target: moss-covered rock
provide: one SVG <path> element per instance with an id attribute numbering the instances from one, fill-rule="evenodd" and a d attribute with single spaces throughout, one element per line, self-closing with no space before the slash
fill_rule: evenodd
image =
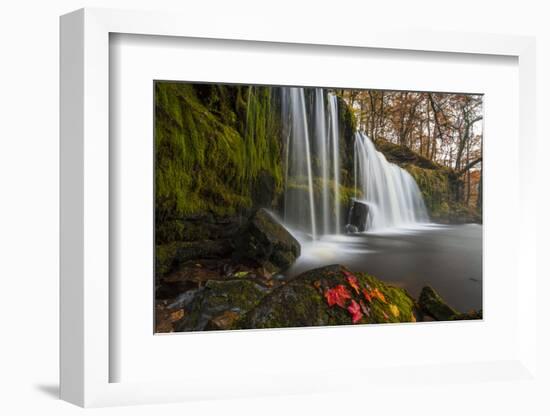
<path id="1" fill-rule="evenodd" d="M 202 240 L 200 241 L 177 241 L 162 245 L 156 245 L 155 266 L 155 275 L 159 278 L 174 270 L 180 265 L 190 260 L 199 258 L 202 259 L 217 258 L 230 256 L 233 250 L 230 240 Z"/>
<path id="2" fill-rule="evenodd" d="M 393 143 L 382 139 L 378 139 L 375 144 L 377 149 L 383 153 L 388 161 L 401 166 L 408 165 L 414 165 L 420 168 L 429 169 L 439 169 L 441 166 L 427 158 L 413 151 L 406 146 Z"/>
<path id="3" fill-rule="evenodd" d="M 301 249 L 299 242 L 265 209 L 259 209 L 251 219 L 247 228 L 238 239 L 237 249 L 233 256 L 238 260 L 246 260 L 256 262 L 263 266 L 272 273 L 286 269 L 291 266 L 300 255 Z"/>
<path id="4" fill-rule="evenodd" d="M 445 303 L 436 291 L 431 286 L 427 286 L 422 289 L 419 299 L 418 304 L 422 311 L 436 320 L 440 321 L 451 320 L 460 313 L 458 312 Z"/>
<path id="5" fill-rule="evenodd" d="M 244 225 L 247 219 L 244 215 L 224 216 L 217 216 L 207 213 L 200 215 L 196 215 L 162 221 L 159 221 L 155 230 L 155 237 L 157 244 L 164 244 L 176 241 L 195 241 L 203 239 L 208 240 L 230 239 L 234 237 Z"/>
<path id="6" fill-rule="evenodd" d="M 458 312 L 447 304 L 445 302 L 437 292 L 431 286 L 427 286 L 422 289 L 418 302 L 418 306 L 422 312 L 434 319 L 439 321 L 462 320 L 475 320 L 483 318 L 482 310 L 477 311 L 473 310 L 468 312 L 462 313 Z"/>
<path id="7" fill-rule="evenodd" d="M 237 321 L 236 317 L 240 317 L 258 304 L 265 295 L 267 290 L 252 281 L 244 279 L 234 279 L 225 281 L 208 281 L 204 287 L 193 293 L 192 299 L 186 299 L 180 305 L 176 302 L 172 309 L 177 310 L 180 306 L 184 312 L 183 318 L 174 324 L 175 331 L 199 331 L 207 329 L 223 329 L 233 329 L 233 323 Z"/>
<path id="8" fill-rule="evenodd" d="M 402 289 L 389 286 L 374 277 L 364 273 L 352 273 L 342 265 L 331 265 L 306 272 L 293 279 L 285 285 L 274 290 L 269 294 L 236 325 L 240 328 L 270 328 L 339 325 L 357 323 L 415 322 L 415 301 Z M 342 305 L 329 303 L 330 291 L 336 289 L 344 292 Z"/>

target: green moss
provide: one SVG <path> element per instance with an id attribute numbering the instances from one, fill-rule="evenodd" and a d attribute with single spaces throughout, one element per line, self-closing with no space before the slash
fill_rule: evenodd
<path id="1" fill-rule="evenodd" d="M 444 169 L 427 169 L 419 167 L 415 165 L 409 164 L 404 167 L 416 181 L 422 194 L 427 207 L 432 217 L 448 216 L 449 206 L 448 202 L 451 198 L 451 185 L 449 179 L 448 171 Z"/>
<path id="2" fill-rule="evenodd" d="M 427 286 L 422 289 L 419 299 L 419 304 L 423 311 L 435 319 L 440 321 L 447 320 L 451 320 L 455 317 L 459 316 L 458 312 L 446 304 L 435 290 L 431 286 Z M 465 318 L 457 318 L 461 320 Z"/>
<path id="3" fill-rule="evenodd" d="M 155 248 L 155 275 L 158 277 L 162 276 L 166 274 L 172 270 L 174 260 L 176 256 L 177 248 L 177 243 L 170 243 L 172 244 L 158 245 Z"/>
<path id="4" fill-rule="evenodd" d="M 161 221 L 167 219 L 207 212 L 211 212 L 217 215 L 231 215 L 240 210 L 250 208 L 253 203 L 251 191 L 258 176 L 266 172 L 274 179 L 275 191 L 280 191 L 282 184 L 282 168 L 280 160 L 280 145 L 278 125 L 276 119 L 277 113 L 272 110 L 271 89 L 260 87 L 198 86 L 184 83 L 156 82 L 155 88 L 156 216 Z M 243 107 L 243 94 L 247 96 L 247 104 Z M 245 119 L 245 123 L 238 123 L 239 119 Z"/>
<path id="5" fill-rule="evenodd" d="M 175 327 L 176 331 L 194 331 L 207 329 L 207 325 L 211 319 L 227 311 L 232 311 L 239 315 L 243 314 L 257 305 L 265 294 L 266 290 L 253 282 L 245 279 L 238 279 L 234 280 L 220 281 L 211 280 L 206 283 L 205 287 L 198 291 L 191 302 L 185 309 L 185 314 L 183 319 L 176 323 Z"/>
<path id="6" fill-rule="evenodd" d="M 239 328 L 264 328 L 333 325 L 343 325 L 352 324 L 352 315 L 347 308 L 352 304 L 352 300 L 362 305 L 362 318 L 356 323 L 381 323 L 410 322 L 415 320 L 415 303 L 405 290 L 387 285 L 374 277 L 364 273 L 352 273 L 341 265 L 332 265 L 308 271 L 295 278 L 285 285 L 266 295 L 259 305 L 248 313 L 239 324 Z M 337 305 L 330 306 L 325 295 L 327 291 L 343 284 L 351 297 L 345 301 L 344 308 Z M 357 281 L 359 292 L 355 290 L 348 280 L 348 276 L 354 276 Z M 374 295 L 368 301 L 362 291 L 370 293 L 380 293 L 382 296 Z"/>

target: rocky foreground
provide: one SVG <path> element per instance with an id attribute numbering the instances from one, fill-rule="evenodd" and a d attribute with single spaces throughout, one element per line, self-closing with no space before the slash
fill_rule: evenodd
<path id="1" fill-rule="evenodd" d="M 201 287 L 187 291 L 171 302 L 164 301 L 157 304 L 157 332 L 299 327 L 339 325 L 389 323 L 445 320 L 482 319 L 481 311 L 462 314 L 449 307 L 431 287 L 425 287 L 418 300 L 413 299 L 405 290 L 387 285 L 374 277 L 364 273 L 354 273 L 341 265 L 331 265 L 306 272 L 288 281 L 273 282 L 271 286 L 247 273 L 221 280 L 209 280 Z"/>
<path id="2" fill-rule="evenodd" d="M 355 272 L 337 264 L 311 270 L 289 279 L 282 273 L 300 256 L 300 244 L 268 211 L 260 209 L 256 213 L 232 240 L 204 241 L 200 244 L 176 243 L 163 247 L 161 253 L 157 252 L 156 331 L 161 332 L 297 327 L 408 322 L 431 320 L 445 321 L 482 318 L 482 312 L 460 313 L 446 304 L 432 287 L 424 287 L 417 301 L 403 289 L 388 285 L 371 275 Z"/>

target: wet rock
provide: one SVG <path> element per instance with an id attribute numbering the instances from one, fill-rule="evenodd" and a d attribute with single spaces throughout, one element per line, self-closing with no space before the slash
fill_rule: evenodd
<path id="1" fill-rule="evenodd" d="M 249 280 L 243 279 L 233 279 L 235 280 L 219 281 L 213 280 L 206 282 L 205 286 L 200 289 L 193 294 L 183 298 L 184 294 L 175 306 L 180 307 L 182 304 L 185 311 L 185 316 L 179 321 L 174 324 L 175 331 L 198 331 L 205 330 L 210 323 L 209 329 L 215 326 L 224 326 L 224 329 L 228 329 L 236 319 L 228 319 L 229 314 L 226 314 L 224 319 L 219 318 L 228 311 L 236 313 L 240 317 L 257 305 L 260 301 L 267 293 L 267 289 Z M 218 319 L 215 323 L 210 321 Z"/>
<path id="2" fill-rule="evenodd" d="M 202 240 L 193 242 L 185 241 L 180 241 L 156 246 L 155 265 L 155 272 L 157 279 L 175 270 L 189 260 L 198 259 L 202 259 L 223 258 L 231 255 L 233 249 L 230 240 Z"/>
<path id="3" fill-rule="evenodd" d="M 356 226 L 349 224 L 348 223 L 345 227 L 345 230 L 347 234 L 351 234 L 359 232 L 359 230 Z"/>
<path id="4" fill-rule="evenodd" d="M 452 317 L 452 320 L 476 320 L 483 319 L 483 317 L 482 310 L 476 311 L 475 310 L 465 313 L 461 313 Z"/>
<path id="5" fill-rule="evenodd" d="M 292 265 L 300 255 L 300 244 L 269 212 L 264 209 L 260 209 L 255 214 L 250 221 L 249 225 L 237 242 L 237 249 L 235 253 L 235 258 L 239 261 L 250 261 L 255 262 L 263 267 L 270 273 L 276 273 L 277 271 L 286 269 Z"/>
<path id="6" fill-rule="evenodd" d="M 362 202 L 353 199 L 349 214 L 349 226 L 353 227 L 359 232 L 366 231 L 367 227 L 367 222 L 369 211 L 368 205 Z"/>
<path id="7" fill-rule="evenodd" d="M 418 304 L 422 311 L 436 320 L 441 321 L 451 320 L 460 315 L 458 312 L 445 303 L 438 293 L 430 286 L 427 286 L 422 289 L 419 299 Z"/>
<path id="8" fill-rule="evenodd" d="M 353 273 L 341 265 L 331 265 L 306 272 L 292 279 L 265 296 L 258 305 L 244 316 L 236 325 L 240 328 L 274 328 L 337 325 L 359 323 L 410 322 L 415 320 L 415 302 L 404 290 L 386 285 L 372 276 L 362 273 Z M 337 288 L 347 294 L 340 300 L 341 304 L 329 304 L 329 291 Z M 349 282 L 354 282 L 356 288 Z"/>
<path id="9" fill-rule="evenodd" d="M 186 292 L 181 294 L 171 303 L 167 306 L 167 309 L 177 309 L 186 308 L 193 300 L 196 294 L 200 292 L 202 288 L 198 289 L 195 289 L 187 291 Z"/>

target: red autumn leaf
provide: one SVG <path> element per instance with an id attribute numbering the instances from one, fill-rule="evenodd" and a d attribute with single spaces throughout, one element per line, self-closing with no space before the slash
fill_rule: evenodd
<path id="1" fill-rule="evenodd" d="M 329 306 L 337 305 L 343 308 L 345 307 L 346 300 L 351 298 L 351 296 L 346 288 L 342 285 L 339 285 L 331 289 L 328 289 L 325 293 L 325 297 Z"/>
<path id="2" fill-rule="evenodd" d="M 358 282 L 356 277 L 352 275 L 348 275 L 347 278 L 348 284 L 353 288 L 357 295 L 358 294 L 360 293 L 360 289 L 358 285 Z"/>
<path id="3" fill-rule="evenodd" d="M 354 300 L 352 300 L 350 305 L 349 305 L 347 309 L 350 314 L 352 318 L 352 321 L 354 324 L 361 320 L 363 316 L 361 309 L 358 303 Z"/>
<path id="4" fill-rule="evenodd" d="M 362 291 L 364 297 L 367 301 L 368 302 L 370 303 L 372 301 L 372 297 L 368 290 L 364 289 Z"/>

